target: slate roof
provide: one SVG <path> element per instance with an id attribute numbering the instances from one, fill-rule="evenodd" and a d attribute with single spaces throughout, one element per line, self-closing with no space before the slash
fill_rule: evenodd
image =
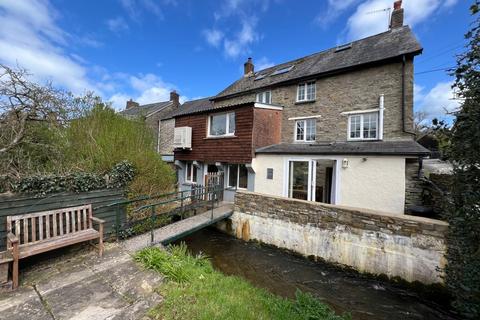
<path id="1" fill-rule="evenodd" d="M 256 150 L 256 154 L 297 154 L 320 155 L 393 155 L 416 156 L 427 156 L 431 152 L 413 140 L 406 141 L 369 141 L 341 142 L 306 144 L 297 143 L 293 144 L 284 143 L 263 147 Z"/>
<path id="2" fill-rule="evenodd" d="M 173 102 L 169 101 L 162 101 L 164 102 L 160 102 L 142 105 L 128 109 L 126 109 L 120 112 L 122 115 L 131 116 L 146 116 L 146 117 L 169 106 Z"/>
<path id="3" fill-rule="evenodd" d="M 171 117 L 173 117 L 190 114 L 194 113 L 198 113 L 207 111 L 212 110 L 214 109 L 214 105 L 212 100 L 211 102 L 211 97 L 206 97 L 208 98 L 205 98 L 194 100 L 184 102 L 180 107 L 171 114 Z"/>
<path id="4" fill-rule="evenodd" d="M 343 70 L 398 57 L 402 55 L 415 55 L 420 54 L 423 49 L 408 26 L 395 29 L 356 41 L 352 42 L 350 48 L 347 44 L 343 50 L 338 50 L 340 47 L 333 48 L 301 58 L 287 62 L 256 72 L 254 76 L 244 77 L 238 80 L 214 97 L 213 100 L 254 90 L 279 84 L 285 82 L 336 72 Z M 293 68 L 288 72 L 276 75 L 271 75 L 277 70 L 288 67 L 293 65 Z M 258 75 L 266 75 L 262 79 L 258 79 Z"/>

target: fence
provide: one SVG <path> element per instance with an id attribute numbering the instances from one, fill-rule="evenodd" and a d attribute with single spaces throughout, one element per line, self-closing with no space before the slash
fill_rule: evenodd
<path id="1" fill-rule="evenodd" d="M 30 195 L 26 195 L 0 196 L 0 251 L 5 250 L 6 228 L 6 216 L 51 210 L 87 204 L 92 204 L 94 216 L 99 218 L 105 220 L 105 234 L 112 234 L 115 230 L 115 225 L 126 222 L 126 212 L 125 208 L 116 208 L 105 206 L 113 202 L 125 201 L 125 191 L 120 189 L 105 189 L 81 193 L 62 193 L 54 194 L 43 197 L 34 197 Z"/>
<path id="2" fill-rule="evenodd" d="M 125 211 L 129 211 L 130 219 L 123 220 L 118 216 L 116 217 L 114 230 L 117 239 L 126 238 L 135 235 L 148 232 L 152 233 L 152 243 L 153 241 L 153 231 L 155 229 L 197 214 L 197 211 L 204 211 L 211 210 L 213 215 L 213 210 L 221 201 L 224 188 L 219 186 L 209 185 L 211 186 L 192 185 L 190 190 L 186 190 L 157 195 L 149 197 L 140 197 L 135 199 L 118 201 L 104 205 L 103 208 L 108 208 L 120 214 Z"/>

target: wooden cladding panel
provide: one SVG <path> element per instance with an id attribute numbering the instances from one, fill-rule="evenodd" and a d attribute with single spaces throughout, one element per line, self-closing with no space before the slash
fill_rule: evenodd
<path id="1" fill-rule="evenodd" d="M 251 106 L 246 106 L 228 110 L 228 112 L 235 112 L 236 124 L 235 137 L 219 138 L 207 138 L 208 117 L 213 113 L 205 114 L 189 115 L 176 118 L 175 123 L 176 128 L 186 126 L 192 127 L 192 150 L 175 150 L 175 160 L 184 160 L 191 161 L 196 160 L 204 162 L 222 162 L 245 163 L 251 162 L 254 150 L 252 148 L 252 130 L 254 118 L 253 105 Z"/>

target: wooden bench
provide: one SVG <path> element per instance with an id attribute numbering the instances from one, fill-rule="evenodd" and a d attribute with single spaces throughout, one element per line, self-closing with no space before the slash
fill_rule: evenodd
<path id="1" fill-rule="evenodd" d="M 13 265 L 12 276 L 13 288 L 18 287 L 18 274 L 19 260 L 31 256 L 77 243 L 92 240 L 99 239 L 98 247 L 100 257 L 103 253 L 103 220 L 93 217 L 92 205 L 87 205 L 19 215 L 7 216 L 7 250 L 11 252 L 13 257 Z M 98 224 L 98 231 L 93 228 L 93 223 Z"/>

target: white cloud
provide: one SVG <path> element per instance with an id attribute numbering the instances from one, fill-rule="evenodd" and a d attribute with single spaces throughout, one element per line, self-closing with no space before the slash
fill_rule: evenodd
<path id="1" fill-rule="evenodd" d="M 218 6 L 218 10 L 213 13 L 215 24 L 215 28 L 207 29 L 202 31 L 204 37 L 208 44 L 215 47 L 221 48 L 227 58 L 236 58 L 242 55 L 248 55 L 251 51 L 251 46 L 260 40 L 261 36 L 257 29 L 258 15 L 263 13 L 268 10 L 270 4 L 270 0 L 225 0 Z M 238 24 L 239 29 L 232 27 Z"/>
<path id="2" fill-rule="evenodd" d="M 220 30 L 216 29 L 205 29 L 203 32 L 203 34 L 207 42 L 211 45 L 215 47 L 218 47 L 220 44 L 223 38 L 223 34 Z"/>
<path id="3" fill-rule="evenodd" d="M 153 14 L 157 19 L 162 20 L 165 18 L 162 8 L 162 5 L 167 5 L 176 6 L 177 2 L 174 0 L 165 0 L 160 2 L 155 0 L 121 0 L 120 3 L 130 19 L 138 23 L 140 23 L 142 19 L 142 15 L 146 13 Z"/>
<path id="4" fill-rule="evenodd" d="M 439 82 L 430 90 L 426 93 L 424 87 L 416 85 L 414 90 L 415 100 L 415 110 L 423 112 L 428 119 L 439 118 L 441 119 L 449 116 L 448 113 L 456 110 L 460 107 L 459 101 L 455 97 L 452 87 L 452 82 Z"/>
<path id="5" fill-rule="evenodd" d="M 269 58 L 263 57 L 256 61 L 256 62 L 254 61 L 255 66 L 255 70 L 258 71 L 268 68 L 269 68 L 275 65 L 275 64 L 268 59 Z"/>
<path id="6" fill-rule="evenodd" d="M 2 0 L 0 4 L 0 19 L 2 23 L 0 30 L 0 62 L 12 66 L 19 65 L 25 68 L 34 75 L 35 79 L 47 79 L 53 81 L 56 85 L 78 92 L 94 89 L 86 74 L 87 70 L 79 61 L 66 54 L 63 48 L 70 36 L 59 28 L 55 22 L 57 14 L 47 1 L 36 0 L 28 1 Z"/>
<path id="7" fill-rule="evenodd" d="M 353 15 L 349 17 L 347 24 L 346 35 L 348 40 L 353 40 L 362 38 L 388 30 L 389 22 L 389 11 L 384 9 L 392 9 L 392 0 L 367 0 L 360 4 Z M 457 0 L 404 0 L 402 5 L 404 9 L 405 17 L 405 23 L 412 27 L 424 21 L 431 15 L 442 7 L 448 7 L 455 4 Z"/>
<path id="8" fill-rule="evenodd" d="M 257 18 L 251 18 L 249 19 L 243 19 L 241 23 L 242 24 L 242 28 L 237 34 L 230 38 L 225 38 L 224 43 L 224 51 L 227 57 L 235 58 L 242 54 L 247 55 L 250 51 L 250 45 L 260 39 L 259 35 L 255 29 L 257 22 Z"/>
<path id="9" fill-rule="evenodd" d="M 128 30 L 129 28 L 128 24 L 126 22 L 121 16 L 115 18 L 109 19 L 106 21 L 107 27 L 113 32 L 117 33 Z"/>
<path id="10" fill-rule="evenodd" d="M 109 80 L 112 82 L 118 81 L 118 86 L 126 86 L 132 89 L 131 94 L 127 94 L 121 91 L 113 93 L 108 100 L 110 101 L 115 109 L 120 110 L 124 109 L 127 100 L 132 99 L 141 104 L 147 104 L 156 102 L 169 100 L 171 91 L 176 90 L 178 91 L 175 85 L 165 82 L 157 75 L 149 73 L 150 74 L 131 75 L 120 73 L 112 76 L 114 77 Z M 187 98 L 182 95 L 180 101 L 183 101 Z"/>
<path id="11" fill-rule="evenodd" d="M 316 22 L 320 24 L 324 29 L 332 22 L 338 18 L 342 13 L 348 9 L 353 5 L 359 2 L 359 0 L 345 0 L 341 1 L 337 0 L 328 0 L 328 6 L 326 11 L 319 14 L 315 19 Z"/>

